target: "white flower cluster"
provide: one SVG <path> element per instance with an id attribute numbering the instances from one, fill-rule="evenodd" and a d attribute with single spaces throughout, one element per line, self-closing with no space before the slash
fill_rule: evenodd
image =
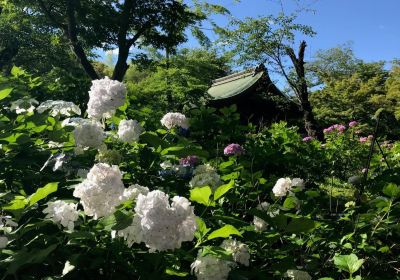
<path id="1" fill-rule="evenodd" d="M 123 230 L 118 231 L 118 235 L 125 238 L 129 247 L 134 243 L 139 243 L 144 242 L 151 252 L 156 251 L 163 251 L 176 249 L 181 247 L 181 243 L 185 241 L 192 241 L 194 237 L 194 233 L 197 228 L 193 208 L 190 203 L 186 198 L 175 196 L 172 200 L 172 204 L 170 205 L 168 195 L 158 190 L 154 190 L 146 195 L 140 194 L 137 199 L 135 209 L 136 214 L 131 225 Z"/>
<path id="2" fill-rule="evenodd" d="M 2 231 L 4 233 L 8 233 L 12 232 L 13 228 L 13 227 L 17 227 L 18 225 L 16 222 L 12 221 L 12 220 L 11 216 L 0 216 L 0 231 Z"/>
<path id="3" fill-rule="evenodd" d="M 224 280 L 228 279 L 229 273 L 231 269 L 234 265 L 233 263 L 226 260 L 220 259 L 216 257 L 211 255 L 201 256 L 201 252 L 199 251 L 197 259 L 191 264 L 191 270 L 196 276 L 197 280 L 207 280 L 211 279 L 216 280 Z"/>
<path id="4" fill-rule="evenodd" d="M 47 214 L 45 218 L 50 219 L 56 224 L 60 224 L 65 227 L 72 231 L 74 228 L 74 222 L 78 220 L 79 216 L 77 209 L 77 204 L 71 203 L 66 202 L 61 200 L 56 201 L 48 203 L 48 207 L 43 210 L 43 213 Z"/>
<path id="5" fill-rule="evenodd" d="M 34 111 L 35 107 L 34 105 L 40 104 L 39 103 L 36 99 L 24 97 L 24 98 L 16 100 L 17 101 L 11 102 L 11 105 L 10 110 L 16 112 L 16 114 L 27 113 L 31 113 Z"/>
<path id="6" fill-rule="evenodd" d="M 174 127 L 180 127 L 186 129 L 190 128 L 189 127 L 189 123 L 188 120 L 184 114 L 174 112 L 170 112 L 166 114 L 165 114 L 161 120 L 161 124 L 167 128 L 170 129 Z"/>
<path id="7" fill-rule="evenodd" d="M 242 264 L 246 266 L 249 266 L 250 256 L 249 250 L 247 245 L 241 242 L 237 241 L 233 239 L 227 239 L 225 240 L 224 240 L 220 247 L 221 247 L 230 253 L 231 253 L 233 258 L 235 262 Z"/>
<path id="8" fill-rule="evenodd" d="M 73 132 L 76 146 L 80 148 L 87 148 L 85 147 L 94 148 L 99 148 L 103 145 L 103 140 L 105 137 L 103 128 L 100 123 L 96 121 L 86 120 L 82 120 L 76 124 Z"/>
<path id="9" fill-rule="evenodd" d="M 208 164 L 204 164 L 206 165 L 199 165 L 193 172 L 194 176 L 189 183 L 190 187 L 206 186 L 207 185 L 211 187 L 213 191 L 214 190 L 219 187 L 222 183 L 220 176 L 217 173 L 213 167 Z"/>
<path id="10" fill-rule="evenodd" d="M 136 184 L 134 185 L 132 185 L 127 188 L 125 188 L 121 197 L 121 201 L 132 200 L 136 200 L 139 195 L 139 194 L 146 195 L 149 193 L 149 189 L 146 187 Z"/>
<path id="11" fill-rule="evenodd" d="M 278 179 L 275 185 L 272 190 L 275 196 L 277 197 L 281 197 L 286 196 L 287 192 L 289 192 L 292 188 L 293 187 L 300 187 L 302 190 L 304 187 L 304 180 L 303 180 L 299 178 L 289 179 L 291 178 L 282 178 Z"/>
<path id="12" fill-rule="evenodd" d="M 120 140 L 127 143 L 131 144 L 139 139 L 139 137 L 143 130 L 143 127 L 135 120 L 122 120 L 119 124 L 118 131 L 118 135 Z"/>
<path id="13" fill-rule="evenodd" d="M 47 110 L 50 110 L 50 115 L 54 117 L 58 115 L 66 116 L 70 116 L 74 114 L 80 115 L 81 111 L 79 107 L 72 102 L 69 102 L 61 100 L 47 100 L 39 105 L 36 109 L 39 113 L 42 113 Z"/>
<path id="14" fill-rule="evenodd" d="M 287 272 L 285 273 L 287 277 L 293 280 L 311 280 L 312 278 L 306 271 L 296 270 L 287 270 Z"/>
<path id="15" fill-rule="evenodd" d="M 110 165 L 103 163 L 98 163 L 93 166 L 87 175 L 86 179 L 76 186 L 73 195 L 81 199 L 80 202 L 83 206 L 85 214 L 89 216 L 94 216 L 95 220 L 101 217 L 106 216 L 114 212 L 116 207 L 121 203 L 121 197 L 123 197 L 124 191 L 124 186 L 122 180 L 122 175 L 117 165 L 110 166 Z"/>
<path id="16" fill-rule="evenodd" d="M 267 202 L 263 202 L 257 206 L 258 211 L 259 210 L 266 211 L 267 213 L 270 217 L 274 217 L 279 214 L 279 208 L 277 209 L 272 209 L 269 203 Z M 256 216 L 254 216 L 253 222 L 256 231 L 264 231 L 267 229 L 268 223 L 262 219 Z"/>
<path id="17" fill-rule="evenodd" d="M 95 119 L 108 118 L 112 116 L 117 108 L 121 106 L 125 103 L 126 93 L 126 88 L 124 84 L 118 81 L 109 79 L 110 78 L 106 77 L 105 78 L 97 80 L 92 81 L 92 85 L 89 92 L 89 99 L 87 112 L 89 117 Z"/>

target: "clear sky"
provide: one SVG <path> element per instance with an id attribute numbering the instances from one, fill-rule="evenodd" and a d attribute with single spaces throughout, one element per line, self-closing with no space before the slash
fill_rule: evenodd
<path id="1" fill-rule="evenodd" d="M 238 3 L 233 0 L 213 0 L 212 3 L 219 4 L 229 9 L 234 17 L 243 18 L 248 16 L 253 17 L 260 15 L 278 14 L 282 9 L 287 15 L 301 8 L 309 9 L 301 11 L 298 19 L 298 23 L 306 24 L 312 26 L 317 33 L 315 37 L 306 39 L 308 46 L 307 56 L 310 60 L 315 50 L 332 48 L 340 44 L 351 42 L 356 56 L 366 61 L 373 61 L 384 60 L 389 61 L 395 58 L 400 58 L 400 0 L 280 0 L 242 0 Z M 227 21 L 220 17 L 216 17 L 216 23 L 223 24 Z M 196 43 L 191 39 L 185 46 L 194 46 Z M 214 40 L 213 36 L 209 36 Z"/>

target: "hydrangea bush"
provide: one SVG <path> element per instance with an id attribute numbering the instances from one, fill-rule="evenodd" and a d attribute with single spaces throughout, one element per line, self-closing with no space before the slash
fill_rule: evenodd
<path id="1" fill-rule="evenodd" d="M 353 121 L 347 125 L 335 125 L 325 131 L 326 140 L 306 139 L 296 128 L 280 122 L 258 131 L 254 126 L 241 124 L 234 107 L 221 109 L 198 108 L 186 113 L 166 112 L 157 131 L 149 131 L 141 120 L 133 120 L 127 113 L 128 103 L 124 84 L 107 78 L 93 82 L 86 111 L 67 101 L 42 101 L 36 88 L 40 86 L 32 77 L 14 69 L 14 77 L 9 80 L 0 80 L 0 203 L 0 274 L 5 279 L 303 279 L 398 279 L 400 244 L 399 216 L 400 180 L 400 144 L 380 141 L 382 152 L 369 153 L 372 141 L 359 141 L 364 136 L 362 124 Z"/>

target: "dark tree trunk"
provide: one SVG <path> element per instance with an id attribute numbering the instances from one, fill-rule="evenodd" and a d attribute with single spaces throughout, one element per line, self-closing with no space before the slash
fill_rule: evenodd
<path id="1" fill-rule="evenodd" d="M 67 9 L 66 13 L 67 19 L 67 24 L 62 23 L 57 20 L 46 6 L 42 0 L 37 0 L 40 7 L 42 11 L 46 16 L 52 23 L 63 31 L 64 35 L 70 42 L 72 50 L 78 59 L 79 59 L 80 63 L 87 74 L 92 80 L 99 79 L 99 77 L 95 70 L 93 66 L 90 62 L 81 44 L 78 39 L 75 14 L 75 9 L 79 0 L 67 0 Z"/>
<path id="2" fill-rule="evenodd" d="M 295 69 L 297 75 L 297 79 L 294 90 L 296 91 L 296 93 L 300 100 L 300 107 L 303 113 L 304 126 L 309 136 L 322 140 L 323 138 L 323 134 L 315 119 L 314 115 L 312 111 L 312 107 L 309 101 L 309 95 L 308 88 L 305 76 L 304 61 L 304 55 L 306 46 L 306 42 L 302 41 L 300 45 L 297 58 L 292 48 L 287 48 L 287 52 L 292 62 Z"/>

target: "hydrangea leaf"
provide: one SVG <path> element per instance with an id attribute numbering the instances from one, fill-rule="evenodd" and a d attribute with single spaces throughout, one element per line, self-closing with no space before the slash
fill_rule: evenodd
<path id="1" fill-rule="evenodd" d="M 210 197 L 212 192 L 210 187 L 209 186 L 205 186 L 203 187 L 197 187 L 190 190 L 190 200 L 206 206 L 212 206 L 216 204 L 210 200 Z"/>
<path id="2" fill-rule="evenodd" d="M 226 238 L 232 235 L 235 235 L 242 236 L 241 234 L 234 226 L 230 225 L 225 225 L 225 226 L 210 233 L 210 234 L 207 239 L 209 240 L 222 237 L 222 238 Z"/>
<path id="3" fill-rule="evenodd" d="M 392 198 L 395 198 L 400 196 L 400 187 L 393 183 L 391 183 L 387 185 L 383 188 L 383 193 L 388 196 Z"/>
<path id="4" fill-rule="evenodd" d="M 364 263 L 364 259 L 358 259 L 358 258 L 355 254 L 352 254 L 348 255 L 340 255 L 336 256 L 333 258 L 334 262 L 335 265 L 338 269 L 343 270 L 352 274 L 358 270 L 362 265 Z"/>
<path id="5" fill-rule="evenodd" d="M 165 272 L 167 275 L 171 275 L 181 277 L 185 277 L 189 274 L 186 272 L 182 272 L 171 267 L 169 268 L 167 268 Z"/>
<path id="6" fill-rule="evenodd" d="M 37 191 L 29 197 L 29 202 L 28 206 L 31 206 L 41 200 L 45 198 L 50 194 L 58 190 L 58 182 L 53 182 L 45 185 L 44 187 L 37 189 Z"/>
<path id="7" fill-rule="evenodd" d="M 297 207 L 298 203 L 299 203 L 298 199 L 294 196 L 290 196 L 286 198 L 283 204 L 283 207 L 288 209 L 292 209 L 296 207 Z"/>
<path id="8" fill-rule="evenodd" d="M 289 223 L 286 228 L 286 232 L 293 233 L 309 232 L 310 231 L 314 229 L 317 225 L 314 221 L 308 218 L 302 217 L 298 218 L 293 218 Z"/>
<path id="9" fill-rule="evenodd" d="M 1 100 L 5 98 L 10 95 L 13 89 L 14 88 L 5 88 L 7 89 L 0 90 L 0 100 Z"/>
<path id="10" fill-rule="evenodd" d="M 220 186 L 215 190 L 214 196 L 214 200 L 218 200 L 221 197 L 231 189 L 234 187 L 234 180 L 232 180 L 228 183 Z"/>

